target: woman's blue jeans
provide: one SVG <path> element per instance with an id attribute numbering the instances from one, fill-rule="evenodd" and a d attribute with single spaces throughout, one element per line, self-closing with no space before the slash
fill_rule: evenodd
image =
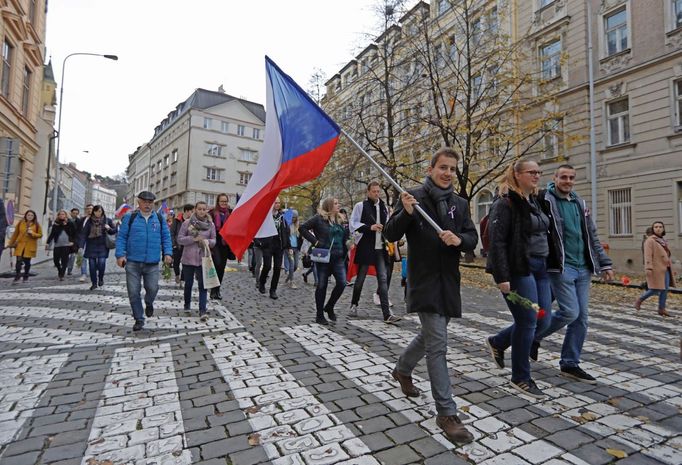
<path id="1" fill-rule="evenodd" d="M 526 382 L 531 379 L 530 360 L 529 360 L 531 345 L 535 337 L 536 331 L 540 334 L 550 322 L 550 318 L 546 317 L 538 320 L 536 311 L 510 302 L 505 294 L 505 301 L 514 319 L 514 323 L 501 331 L 491 339 L 491 344 L 499 350 L 504 350 L 511 346 L 512 375 L 511 379 L 513 383 Z M 529 261 L 530 275 L 512 277 L 510 282 L 511 290 L 539 305 L 549 316 L 551 308 L 551 288 L 546 266 L 546 260 L 542 258 L 531 257 Z"/>
<path id="2" fill-rule="evenodd" d="M 318 318 L 324 317 L 324 310 L 333 310 L 336 303 L 342 294 L 346 284 L 346 269 L 344 265 L 344 256 L 332 256 L 329 263 L 315 263 L 317 271 L 317 284 L 315 292 L 316 309 Z M 329 277 L 333 274 L 335 281 L 335 286 L 332 291 L 329 299 L 325 305 L 325 301 Z"/>
<path id="3" fill-rule="evenodd" d="M 650 297 L 654 295 L 659 295 L 659 304 L 658 306 L 659 310 L 665 310 L 666 306 L 668 290 L 670 285 L 670 269 L 668 268 L 665 274 L 665 289 L 649 289 L 644 292 L 638 299 L 642 302 Z"/>
<path id="4" fill-rule="evenodd" d="M 204 288 L 202 266 L 183 265 L 184 291 L 184 305 L 189 308 L 191 301 L 192 289 L 195 276 L 197 280 L 199 293 L 199 312 L 202 316 L 207 310 L 207 289 Z"/>
<path id="5" fill-rule="evenodd" d="M 96 258 L 88 258 L 90 278 L 93 285 L 97 285 L 99 277 L 99 281 L 103 281 L 103 279 L 105 272 L 107 257 L 98 257 Z"/>

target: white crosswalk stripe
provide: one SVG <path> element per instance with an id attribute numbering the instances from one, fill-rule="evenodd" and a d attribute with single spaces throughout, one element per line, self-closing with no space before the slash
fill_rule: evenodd
<path id="1" fill-rule="evenodd" d="M 435 423 L 435 414 L 433 410 L 433 399 L 430 393 L 430 385 L 427 381 L 414 379 L 423 394 L 418 398 L 409 398 L 403 394 L 389 375 L 395 364 L 369 351 L 338 334 L 327 330 L 321 330 L 315 326 L 308 325 L 281 329 L 284 332 L 310 352 L 320 357 L 338 370 L 338 372 L 364 390 L 370 392 L 389 406 L 431 433 L 435 439 L 451 450 L 455 446 L 447 440 Z M 475 438 L 475 442 L 462 446 L 459 450 L 477 463 L 483 463 L 499 454 L 527 445 L 534 447 L 541 447 L 550 458 L 562 455 L 563 451 L 524 432 L 492 417 L 490 413 L 455 396 L 458 407 L 471 415 L 465 422 Z M 373 333 L 379 324 L 395 335 L 397 331 L 405 336 L 411 333 L 393 328 L 388 329 L 384 323 L 368 321 L 353 321 L 360 327 Z M 571 463 L 581 463 L 579 458 L 564 454 L 577 461 Z"/>
<path id="2" fill-rule="evenodd" d="M 32 416 L 34 407 L 36 406 L 49 383 L 59 371 L 69 356 L 66 353 L 46 357 L 34 356 L 29 356 L 18 359 L 12 359 L 0 360 L 0 447 L 13 440 L 28 418 Z"/>
<path id="3" fill-rule="evenodd" d="M 171 349 L 169 343 L 142 347 L 119 348 L 115 351 L 99 404 L 97 408 L 82 465 L 89 465 L 95 461 L 99 463 L 133 463 L 149 464 L 166 462 L 181 465 L 193 463 L 187 447 L 179 397 L 179 391 L 175 378 Z"/>
<path id="4" fill-rule="evenodd" d="M 490 360 L 461 353 L 449 346 L 448 353 L 448 361 L 452 367 L 463 375 L 488 385 L 525 398 L 535 407 L 555 416 L 559 416 L 568 422 L 575 424 L 584 422 L 582 427 L 606 437 L 609 437 L 625 445 L 637 444 L 645 448 L 642 453 L 656 455 L 665 446 L 659 445 L 669 438 L 674 437 L 676 433 L 656 425 L 651 425 L 640 419 L 621 414 L 618 409 L 604 402 L 596 402 L 589 397 L 574 393 L 558 387 L 545 387 L 542 383 L 538 383 L 550 399 L 542 402 L 520 394 L 508 385 L 508 378 L 500 376 L 503 370 L 491 369 L 492 362 Z M 415 336 L 414 332 L 396 328 L 390 328 L 380 322 L 355 320 L 350 323 L 372 333 L 401 347 L 406 347 Z M 585 421 L 584 412 L 590 412 L 594 421 Z M 467 328 L 461 333 L 470 333 L 472 328 Z M 486 443 L 484 438 L 481 442 Z"/>
<path id="5" fill-rule="evenodd" d="M 373 459 L 365 455 L 371 453 L 368 448 L 299 382 L 281 366 L 277 359 L 250 334 L 244 332 L 223 336 L 205 336 L 204 340 L 225 380 L 229 385 L 233 395 L 245 412 L 254 432 L 251 436 L 253 442 L 262 445 L 274 465 L 293 463 L 326 463 L 325 459 L 335 462 L 355 458 L 363 458 L 362 464 L 379 464 Z"/>

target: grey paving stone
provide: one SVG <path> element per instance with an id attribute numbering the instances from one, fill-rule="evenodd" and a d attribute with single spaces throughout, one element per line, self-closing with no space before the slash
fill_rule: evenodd
<path id="1" fill-rule="evenodd" d="M 388 417 L 376 417 L 371 419 L 363 420 L 359 421 L 354 424 L 357 428 L 365 434 L 373 433 L 379 431 L 385 431 L 392 428 L 396 426 Z"/>
<path id="2" fill-rule="evenodd" d="M 575 447 L 578 447 L 584 444 L 594 441 L 593 437 L 580 431 L 574 427 L 573 429 L 563 430 L 545 437 L 544 439 L 553 443 L 566 450 L 570 450 Z"/>
<path id="3" fill-rule="evenodd" d="M 15 455 L 10 457 L 2 457 L 1 461 L 2 465 L 24 465 L 33 464 L 37 463 L 37 460 L 41 453 L 42 452 L 35 451 L 19 455 Z"/>
<path id="4" fill-rule="evenodd" d="M 470 465 L 470 462 L 462 458 L 457 456 L 451 452 L 445 452 L 438 455 L 429 458 L 424 461 L 424 465 Z"/>
<path id="5" fill-rule="evenodd" d="M 7 444 L 3 452 L 3 456 L 7 457 L 24 454 L 28 452 L 39 451 L 44 447 L 47 437 L 31 437 L 26 439 L 10 442 L 12 443 Z"/>
<path id="6" fill-rule="evenodd" d="M 353 409 L 365 405 L 365 402 L 359 397 L 349 397 L 347 398 L 339 399 L 333 402 L 339 407 L 344 410 Z"/>
<path id="7" fill-rule="evenodd" d="M 87 420 L 81 419 L 82 420 L 71 421 L 39 427 L 32 429 L 31 435 L 36 436 L 57 434 L 61 432 L 78 430 L 86 428 Z"/>
<path id="8" fill-rule="evenodd" d="M 212 442 L 201 445 L 200 449 L 201 451 L 201 457 L 204 459 L 208 459 L 216 457 L 223 457 L 229 454 L 245 450 L 252 447 L 248 442 L 248 436 L 245 435 L 235 437 Z"/>
<path id="9" fill-rule="evenodd" d="M 528 402 L 525 400 L 517 396 L 508 396 L 490 400 L 484 403 L 493 406 L 501 411 L 508 411 L 521 408 L 524 408 L 528 406 Z"/>
<path id="10" fill-rule="evenodd" d="M 391 429 L 386 431 L 385 434 L 391 438 L 395 442 L 401 444 L 410 442 L 419 439 L 423 438 L 427 436 L 426 432 L 418 426 L 413 424 L 406 425 Z"/>
<path id="11" fill-rule="evenodd" d="M 390 413 L 390 409 L 382 403 L 374 403 L 356 408 L 355 411 L 358 416 L 364 419 L 368 418 L 372 418 Z"/>
<path id="12" fill-rule="evenodd" d="M 591 465 L 601 465 L 609 463 L 615 458 L 610 455 L 603 449 L 593 444 L 587 444 L 577 448 L 572 449 L 571 453 L 576 456 L 585 461 Z"/>
<path id="13" fill-rule="evenodd" d="M 208 429 L 193 431 L 185 434 L 186 439 L 189 446 L 197 446 L 222 439 L 227 437 L 226 431 L 224 426 L 216 426 Z"/>
<path id="14" fill-rule="evenodd" d="M 82 458 L 86 449 L 86 444 L 85 442 L 55 447 L 49 447 L 44 453 L 41 458 L 44 463 L 49 463 L 67 459 Z"/>
<path id="15" fill-rule="evenodd" d="M 409 443 L 409 446 L 413 449 L 420 455 L 427 458 L 430 457 L 447 452 L 447 449 L 440 443 L 431 437 L 425 437 Z"/>
<path id="16" fill-rule="evenodd" d="M 373 452 L 375 452 L 394 447 L 395 443 L 385 434 L 382 432 L 377 432 L 363 436 L 359 436 L 359 439 Z"/>
<path id="17" fill-rule="evenodd" d="M 237 465 L 254 465 L 269 460 L 267 455 L 262 447 L 255 447 L 250 449 L 242 451 L 229 454 L 229 460 L 232 464 Z"/>
<path id="18" fill-rule="evenodd" d="M 375 454 L 375 458 L 381 462 L 381 463 L 395 465 L 402 465 L 415 463 L 421 461 L 422 458 L 412 449 L 406 445 L 400 445 L 390 449 L 379 452 Z"/>
<path id="19" fill-rule="evenodd" d="M 559 431 L 566 430 L 575 426 L 562 418 L 548 417 L 534 419 L 531 423 L 536 426 L 547 432 L 552 433 Z"/>
<path id="20" fill-rule="evenodd" d="M 660 465 L 663 463 L 659 461 L 645 455 L 638 453 L 636 453 L 618 461 L 617 464 L 620 465 Z"/>
<path id="21" fill-rule="evenodd" d="M 512 425 L 518 425 L 522 424 L 527 423 L 536 418 L 538 418 L 538 415 L 525 408 L 519 408 L 514 410 L 502 412 L 494 416 L 501 421 L 503 421 Z"/>

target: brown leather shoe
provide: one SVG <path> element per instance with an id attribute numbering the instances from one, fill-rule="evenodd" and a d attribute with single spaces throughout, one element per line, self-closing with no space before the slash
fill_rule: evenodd
<path id="1" fill-rule="evenodd" d="M 411 397 L 419 397 L 420 393 L 419 389 L 414 386 L 411 376 L 403 375 L 397 372 L 397 368 L 392 371 L 392 376 L 395 380 L 399 382 L 402 391 L 406 396 Z"/>
<path id="2" fill-rule="evenodd" d="M 659 309 L 658 312 L 659 315 L 665 317 L 671 317 L 673 316 L 669 313 L 668 313 L 666 309 Z"/>
<path id="3" fill-rule="evenodd" d="M 468 431 L 461 422 L 461 420 L 455 415 L 450 416 L 437 416 L 436 421 L 437 426 L 441 428 L 447 437 L 454 442 L 463 444 L 471 442 L 474 438 L 473 434 Z"/>
<path id="4" fill-rule="evenodd" d="M 637 298 L 634 304 L 634 306 L 635 310 L 639 311 L 641 308 L 642 301 L 638 298 Z"/>

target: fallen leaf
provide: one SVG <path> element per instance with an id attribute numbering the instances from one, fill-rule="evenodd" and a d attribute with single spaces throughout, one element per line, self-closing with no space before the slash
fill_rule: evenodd
<path id="1" fill-rule="evenodd" d="M 606 451 L 608 454 L 617 458 L 626 458 L 628 455 L 625 451 L 618 449 L 607 448 Z"/>
<path id="2" fill-rule="evenodd" d="M 248 414 L 251 414 L 259 412 L 261 410 L 261 406 L 257 405 L 253 406 L 252 406 L 245 409 L 244 412 Z"/>
<path id="3" fill-rule="evenodd" d="M 650 419 L 648 417 L 644 416 L 637 416 L 636 418 L 643 422 L 648 423 L 650 422 Z"/>
<path id="4" fill-rule="evenodd" d="M 584 412 L 586 413 L 582 413 L 581 416 L 584 420 L 589 421 L 593 421 L 597 419 L 598 418 L 594 413 L 590 412 Z"/>
<path id="5" fill-rule="evenodd" d="M 248 436 L 248 441 L 249 445 L 254 446 L 259 445 L 261 442 L 261 435 L 258 433 L 253 433 Z"/>
<path id="6" fill-rule="evenodd" d="M 470 409 L 470 407 L 468 406 L 464 406 L 460 408 L 460 410 L 466 413 L 469 413 Z"/>

